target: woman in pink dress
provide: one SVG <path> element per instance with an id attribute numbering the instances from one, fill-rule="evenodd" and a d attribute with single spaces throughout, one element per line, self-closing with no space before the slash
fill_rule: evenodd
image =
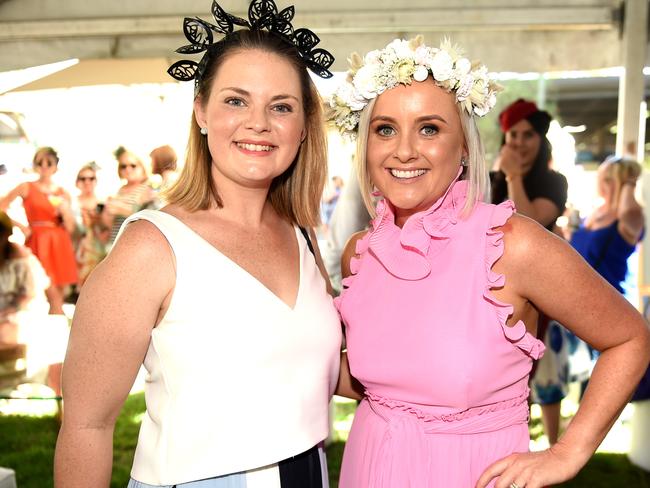
<path id="1" fill-rule="evenodd" d="M 484 203 L 483 196 L 488 194 L 488 176 L 475 119 L 493 108 L 497 87 L 489 80 L 485 66 L 471 62 L 446 41 L 438 49 L 426 47 L 419 38 L 409 41 L 395 40 L 382 50 L 369 53 L 364 59 L 353 55 L 349 79 L 332 97 L 330 118 L 342 129 L 358 133 L 359 180 L 368 206 L 373 203 L 371 193 L 380 196 L 370 230 L 353 236 L 343 255 L 344 290 L 336 303 L 346 328 L 349 370 L 365 389 L 343 457 L 340 488 L 404 488 L 449 487 L 537 488 L 571 479 L 586 463 L 629 398 L 650 359 L 650 334 L 638 312 L 601 278 L 567 244 L 530 219 L 515 214 L 511 201 L 497 206 Z M 533 361 L 541 356 L 545 346 L 535 338 L 538 310 L 552 315 L 603 353 L 580 408 L 561 440 L 548 450 L 529 454 L 528 411 L 528 378 Z"/>

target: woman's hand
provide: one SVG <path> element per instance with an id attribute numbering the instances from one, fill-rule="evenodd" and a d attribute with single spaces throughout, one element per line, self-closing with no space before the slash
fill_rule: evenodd
<path id="1" fill-rule="evenodd" d="M 522 177 L 524 176 L 524 160 L 522 156 L 510 146 L 504 145 L 501 149 L 497 160 L 496 165 L 506 176 L 507 178 Z"/>
<path id="2" fill-rule="evenodd" d="M 21 223 L 14 220 L 12 220 L 13 225 L 19 229 L 24 236 L 26 242 L 32 234 L 32 230 L 30 226 L 29 225 L 25 225 Z"/>
<path id="3" fill-rule="evenodd" d="M 81 211 L 82 223 L 85 228 L 89 228 L 93 225 L 98 221 L 98 214 L 94 208 L 82 208 Z"/>
<path id="4" fill-rule="evenodd" d="M 76 220 L 73 213 L 70 199 L 68 195 L 64 195 L 59 197 L 59 201 L 56 207 L 58 213 L 61 217 L 63 225 L 67 231 L 71 234 L 75 233 L 76 225 Z"/>
<path id="5" fill-rule="evenodd" d="M 155 200 L 156 196 L 156 192 L 154 191 L 152 187 L 147 187 L 140 195 L 138 199 L 136 211 L 140 209 L 145 207 Z"/>
<path id="6" fill-rule="evenodd" d="M 63 215 L 63 214 L 68 212 L 72 212 L 70 203 L 64 198 L 59 196 L 53 196 L 52 199 L 56 198 L 55 203 L 57 204 L 53 205 L 57 210 L 59 214 Z"/>
<path id="7" fill-rule="evenodd" d="M 133 204 L 125 202 L 117 198 L 109 197 L 106 202 L 105 210 L 113 216 L 127 217 L 133 214 L 137 209 Z"/>
<path id="8" fill-rule="evenodd" d="M 0 311 L 0 322 L 11 321 L 14 317 L 17 311 L 17 307 L 11 305 L 7 307 Z M 2 342 L 1 339 L 0 342 Z"/>
<path id="9" fill-rule="evenodd" d="M 32 230 L 31 226 L 24 226 L 24 225 L 20 227 L 20 229 L 24 236 L 26 242 L 27 241 L 28 241 L 33 233 Z"/>
<path id="10" fill-rule="evenodd" d="M 522 488 L 537 488 L 561 482 L 575 475 L 601 443 L 632 395 L 650 360 L 650 331 L 643 317 L 620 293 L 593 270 L 579 254 L 566 243 L 523 216 L 513 215 L 503 227 L 504 252 L 493 268 L 494 272 L 507 276 L 505 287 L 493 291 L 495 299 L 508 303 L 515 303 L 514 317 L 523 316 L 526 304 L 533 304 L 547 315 L 553 317 L 577 336 L 601 352 L 578 410 L 559 441 L 546 452 L 512 455 L 495 463 L 486 470 L 477 486 L 483 488 L 492 480 L 496 480 L 495 488 L 507 488 L 513 483 Z"/>
<path id="11" fill-rule="evenodd" d="M 486 469 L 477 482 L 476 488 L 484 488 L 496 477 L 495 488 L 540 488 L 563 482 L 573 478 L 588 460 L 590 454 L 581 456 L 567 450 L 560 442 L 546 450 L 538 452 L 520 453 L 513 454 L 494 463 Z"/>

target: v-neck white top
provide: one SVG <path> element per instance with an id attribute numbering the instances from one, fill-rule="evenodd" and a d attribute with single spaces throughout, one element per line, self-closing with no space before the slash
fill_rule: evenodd
<path id="1" fill-rule="evenodd" d="M 147 373 L 145 388 L 147 411 L 143 417 L 131 475 L 135 480 L 154 485 L 172 485 L 262 467 L 301 453 L 328 436 L 328 403 L 337 383 L 341 340 L 340 321 L 322 276 L 299 228 L 295 228 L 300 254 L 300 282 L 295 306 L 291 308 L 254 277 L 174 216 L 160 211 L 144 210 L 128 218 L 123 225 L 142 219 L 153 223 L 166 238 L 175 257 L 176 271 L 175 289 L 165 316 L 153 330 L 144 363 Z"/>

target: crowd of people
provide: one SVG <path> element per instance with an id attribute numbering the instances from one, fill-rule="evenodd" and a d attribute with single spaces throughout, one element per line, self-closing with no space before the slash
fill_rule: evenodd
<path id="1" fill-rule="evenodd" d="M 0 210 L 7 212 L 14 201 L 20 198 L 27 221 L 12 220 L 13 226 L 22 233 L 26 247 L 37 257 L 50 279 L 50 286 L 46 291 L 51 314 L 63 314 L 63 305 L 68 296 L 83 285 L 92 269 L 105 257 L 123 221 L 132 214 L 144 208 L 159 208 L 164 205 L 161 194 L 175 179 L 177 159 L 175 151 L 169 146 L 160 146 L 151 152 L 151 172 L 160 176 L 160 182 L 154 185 L 142 160 L 124 147 L 119 147 L 114 154 L 117 164 L 118 176 L 125 183 L 115 193 L 104 200 L 99 198 L 96 192 L 99 168 L 95 161 L 82 165 L 76 175 L 76 180 L 68 185 L 54 183 L 53 175 L 58 171 L 59 159 L 56 149 L 49 147 L 38 148 L 34 155 L 32 168 L 37 178 L 21 183 L 0 198 Z"/>
<path id="2" fill-rule="evenodd" d="M 26 257 L 37 257 L 50 280 L 47 294 L 51 314 L 60 314 L 70 284 L 79 290 L 63 372 L 64 413 L 55 456 L 55 487 L 109 486 L 114 423 L 141 366 L 147 370 L 146 403 L 129 488 L 260 486 L 320 488 L 328 485 L 323 443 L 329 434 L 328 403 L 334 393 L 360 401 L 343 457 L 339 486 L 343 488 L 446 487 L 539 488 L 571 479 L 585 465 L 629 400 L 645 398 L 638 390 L 650 362 L 650 334 L 645 319 L 621 294 L 629 257 L 644 234 L 644 214 L 633 193 L 642 167 L 624 158 L 607 160 L 598 171 L 598 190 L 604 202 L 566 238 L 556 223 L 567 207 L 567 179 L 552 169 L 552 151 L 546 136 L 552 116 L 529 100 L 517 99 L 499 114 L 503 143 L 495 164 L 487 162 L 476 120 L 494 108 L 500 87 L 490 80 L 487 68 L 446 40 L 434 48 L 420 38 L 397 40 L 362 57 L 353 53 L 349 74 L 324 109 L 309 72 L 328 79 L 333 58 L 311 30 L 293 27 L 293 7 L 279 11 L 272 0 L 253 0 L 246 19 L 234 17 L 212 1 L 214 25 L 199 18 L 185 19 L 183 31 L 190 44 L 178 52 L 203 55 L 200 61 L 178 60 L 168 72 L 178 80 L 195 82 L 187 158 L 176 177 L 176 155 L 168 145 L 151 151 L 151 170 L 162 177 L 160 188 L 152 187 L 143 161 L 122 146 L 114 154 L 122 186 L 104 202 L 96 197 L 98 165 L 87 163 L 76 174 L 77 199 L 52 179 L 60 161 L 54 148 L 40 148 L 33 157 L 36 180 L 20 184 L 0 200 L 2 210 L 21 197 L 28 224 L 0 216 L 0 267 L 4 294 L 0 340 L 15 340 L 15 330 L 4 322 L 32 295 Z M 586 342 L 596 360 L 574 419 L 562 430 L 559 424 L 559 404 L 566 394 L 568 343 Z M 345 183 L 337 175 L 323 198 L 328 174 L 325 120 L 357 139 L 354 176 Z M 529 453 L 529 402 L 540 403 L 550 448 Z M 332 246 L 323 262 L 314 231 L 324 220 Z M 15 226 L 26 236 L 24 248 L 6 241 Z M 333 290 L 325 263 L 340 268 L 341 280 Z"/>
<path id="3" fill-rule="evenodd" d="M 36 177 L 21 183 L 0 198 L 0 218 L 2 225 L 3 264 L 0 268 L 2 312 L 0 344 L 9 347 L 27 339 L 34 350 L 34 334 L 19 334 L 20 330 L 30 329 L 28 324 L 39 320 L 44 327 L 50 327 L 52 334 L 42 334 L 43 340 L 50 340 L 55 334 L 63 344 L 67 337 L 68 322 L 64 315 L 64 302 L 74 302 L 91 272 L 106 256 L 113 238 L 125 218 L 144 207 L 158 208 L 164 204 L 160 192 L 173 181 L 176 167 L 176 154 L 170 146 L 162 146 L 151 151 L 152 171 L 161 176 L 161 185 L 152 186 L 142 161 L 121 146 L 115 153 L 120 178 L 126 182 L 115 194 L 102 201 L 96 194 L 99 167 L 93 162 L 81 166 L 76 175 L 76 180 L 69 185 L 55 182 L 54 176 L 59 167 L 59 155 L 53 147 L 41 147 L 35 151 L 32 168 Z M 50 354 L 46 383 L 60 397 L 60 371 L 65 347 L 52 347 L 61 351 Z M 30 315 L 19 313 L 29 308 L 32 301 L 37 302 L 42 296 L 47 300 L 49 317 L 36 318 L 34 312 Z M 15 200 L 20 200 L 26 221 L 8 216 Z M 64 323 L 64 327 L 53 326 L 48 322 L 57 323 L 60 318 Z M 14 236 L 14 228 L 20 232 L 24 240 Z"/>

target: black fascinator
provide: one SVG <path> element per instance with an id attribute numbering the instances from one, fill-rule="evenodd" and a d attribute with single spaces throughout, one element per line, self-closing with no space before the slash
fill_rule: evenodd
<path id="1" fill-rule="evenodd" d="M 195 80 L 195 95 L 197 94 L 201 79 L 209 59 L 210 47 L 220 41 L 214 41 L 214 34 L 221 34 L 227 36 L 234 31 L 235 26 L 239 26 L 254 30 L 265 30 L 280 37 L 296 47 L 300 57 L 308 68 L 317 75 L 323 78 L 329 78 L 333 76 L 328 69 L 334 61 L 332 54 L 323 49 L 314 47 L 320 42 L 319 37 L 309 29 L 304 28 L 294 29 L 291 23 L 295 13 L 294 7 L 290 6 L 279 12 L 273 0 L 252 0 L 248 10 L 248 20 L 228 14 L 217 2 L 213 0 L 211 10 L 215 25 L 199 18 L 184 18 L 183 31 L 190 44 L 181 47 L 175 51 L 182 54 L 195 54 L 207 51 L 198 63 L 191 60 L 181 60 L 176 62 L 168 69 L 168 73 L 177 80 L 184 81 Z"/>

